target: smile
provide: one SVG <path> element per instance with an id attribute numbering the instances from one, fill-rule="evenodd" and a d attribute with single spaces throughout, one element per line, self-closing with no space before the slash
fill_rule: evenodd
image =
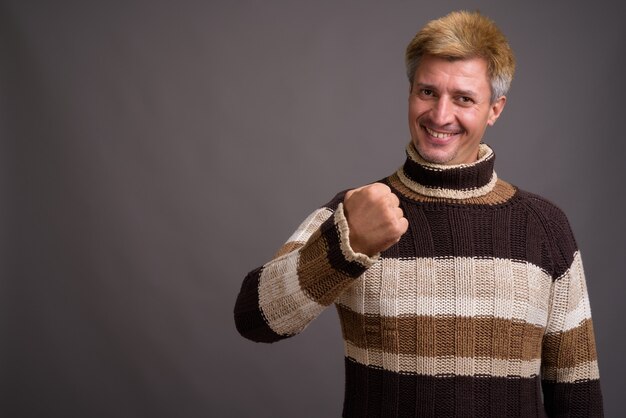
<path id="1" fill-rule="evenodd" d="M 436 138 L 441 139 L 445 139 L 450 137 L 456 135 L 456 133 L 448 133 L 435 131 L 427 127 L 424 127 L 428 134 Z"/>

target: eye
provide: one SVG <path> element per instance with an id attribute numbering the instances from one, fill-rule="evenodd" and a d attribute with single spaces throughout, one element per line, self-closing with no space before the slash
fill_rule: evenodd
<path id="1" fill-rule="evenodd" d="M 430 98 L 435 97 L 435 92 L 431 89 L 426 88 L 422 88 L 417 91 L 417 95 L 422 98 Z"/>
<path id="2" fill-rule="evenodd" d="M 466 96 L 459 96 L 457 99 L 457 100 L 461 105 L 466 106 L 470 106 L 475 103 L 474 99 L 470 97 Z"/>

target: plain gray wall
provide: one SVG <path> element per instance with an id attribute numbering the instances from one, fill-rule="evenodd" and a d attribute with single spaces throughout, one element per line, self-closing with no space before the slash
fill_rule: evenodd
<path id="1" fill-rule="evenodd" d="M 409 136 L 406 119 L 408 86 L 403 67 L 403 49 L 420 26 L 457 8 L 478 9 L 498 22 L 516 52 L 518 67 L 504 114 L 485 139 L 496 150 L 498 176 L 554 201 L 568 213 L 584 257 L 595 325 L 607 417 L 620 416 L 624 375 L 624 264 L 625 241 L 623 169 L 626 149 L 623 130 L 626 92 L 626 8 L 622 2 L 525 1 L 407 1 L 389 2 L 329 1 L 306 2 L 121 0 L 115 1 L 1 1 L 0 6 L 0 179 L 2 251 L 0 298 L 0 415 L 10 417 L 339 417 L 343 394 L 343 346 L 334 308 L 329 309 L 300 336 L 269 346 L 243 340 L 235 331 L 231 310 L 244 275 L 267 260 L 308 214 L 338 191 L 382 178 L 402 164 Z"/>

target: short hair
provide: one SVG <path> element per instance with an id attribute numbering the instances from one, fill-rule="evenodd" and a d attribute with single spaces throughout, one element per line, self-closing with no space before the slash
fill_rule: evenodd
<path id="1" fill-rule="evenodd" d="M 488 75 L 491 87 L 491 103 L 508 92 L 515 70 L 515 58 L 506 38 L 493 21 L 477 12 L 455 11 L 443 17 L 429 22 L 417 33 L 406 49 L 405 60 L 407 75 L 412 86 L 415 73 L 422 57 L 428 55 L 453 60 L 480 58 L 486 59 Z"/>

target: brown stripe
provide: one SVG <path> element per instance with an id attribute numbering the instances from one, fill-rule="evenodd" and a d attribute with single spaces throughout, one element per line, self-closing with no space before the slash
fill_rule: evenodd
<path id="1" fill-rule="evenodd" d="M 302 289 L 306 293 L 314 300 L 318 303 L 326 306 L 331 304 L 337 297 L 345 287 L 349 285 L 353 282 L 351 277 L 334 268 L 329 261 L 329 245 L 320 229 L 315 232 L 300 252 L 300 256 L 297 270 L 299 282 Z M 335 257 L 343 257 L 339 248 L 334 248 Z"/>
<path id="2" fill-rule="evenodd" d="M 515 187 L 505 181 L 498 179 L 493 189 L 486 195 L 459 200 L 460 199 L 451 199 L 431 197 L 422 195 L 415 192 L 410 189 L 402 183 L 397 174 L 395 173 L 387 178 L 390 185 L 406 197 L 413 200 L 423 202 L 433 202 L 460 203 L 472 205 L 495 205 L 504 203 L 514 196 L 516 191 Z"/>
<path id="3" fill-rule="evenodd" d="M 304 242 L 287 242 L 277 251 L 273 258 L 277 258 L 296 250 L 300 249 L 304 246 Z"/>
<path id="4" fill-rule="evenodd" d="M 326 256 L 328 250 L 327 245 L 320 231 L 320 230 L 315 231 L 301 251 L 297 271 L 299 282 L 301 287 L 311 298 L 324 305 L 328 304 L 320 301 L 324 295 L 317 285 L 320 276 L 328 272 L 333 271 Z"/>
<path id="5" fill-rule="evenodd" d="M 413 355 L 423 357 L 489 357 L 499 359 L 517 359 L 527 361 L 540 358 L 543 328 L 520 321 L 513 321 L 499 318 L 481 317 L 476 318 L 458 317 L 406 316 L 395 318 L 361 315 L 339 305 L 337 309 L 341 318 L 342 330 L 345 339 L 358 347 L 381 351 L 391 354 Z"/>
<path id="6" fill-rule="evenodd" d="M 597 355 L 592 320 L 586 319 L 577 327 L 564 332 L 544 336 L 543 349 L 544 354 L 543 363 L 543 367 L 548 368 L 571 368 L 583 363 L 592 361 L 597 359 Z"/>

